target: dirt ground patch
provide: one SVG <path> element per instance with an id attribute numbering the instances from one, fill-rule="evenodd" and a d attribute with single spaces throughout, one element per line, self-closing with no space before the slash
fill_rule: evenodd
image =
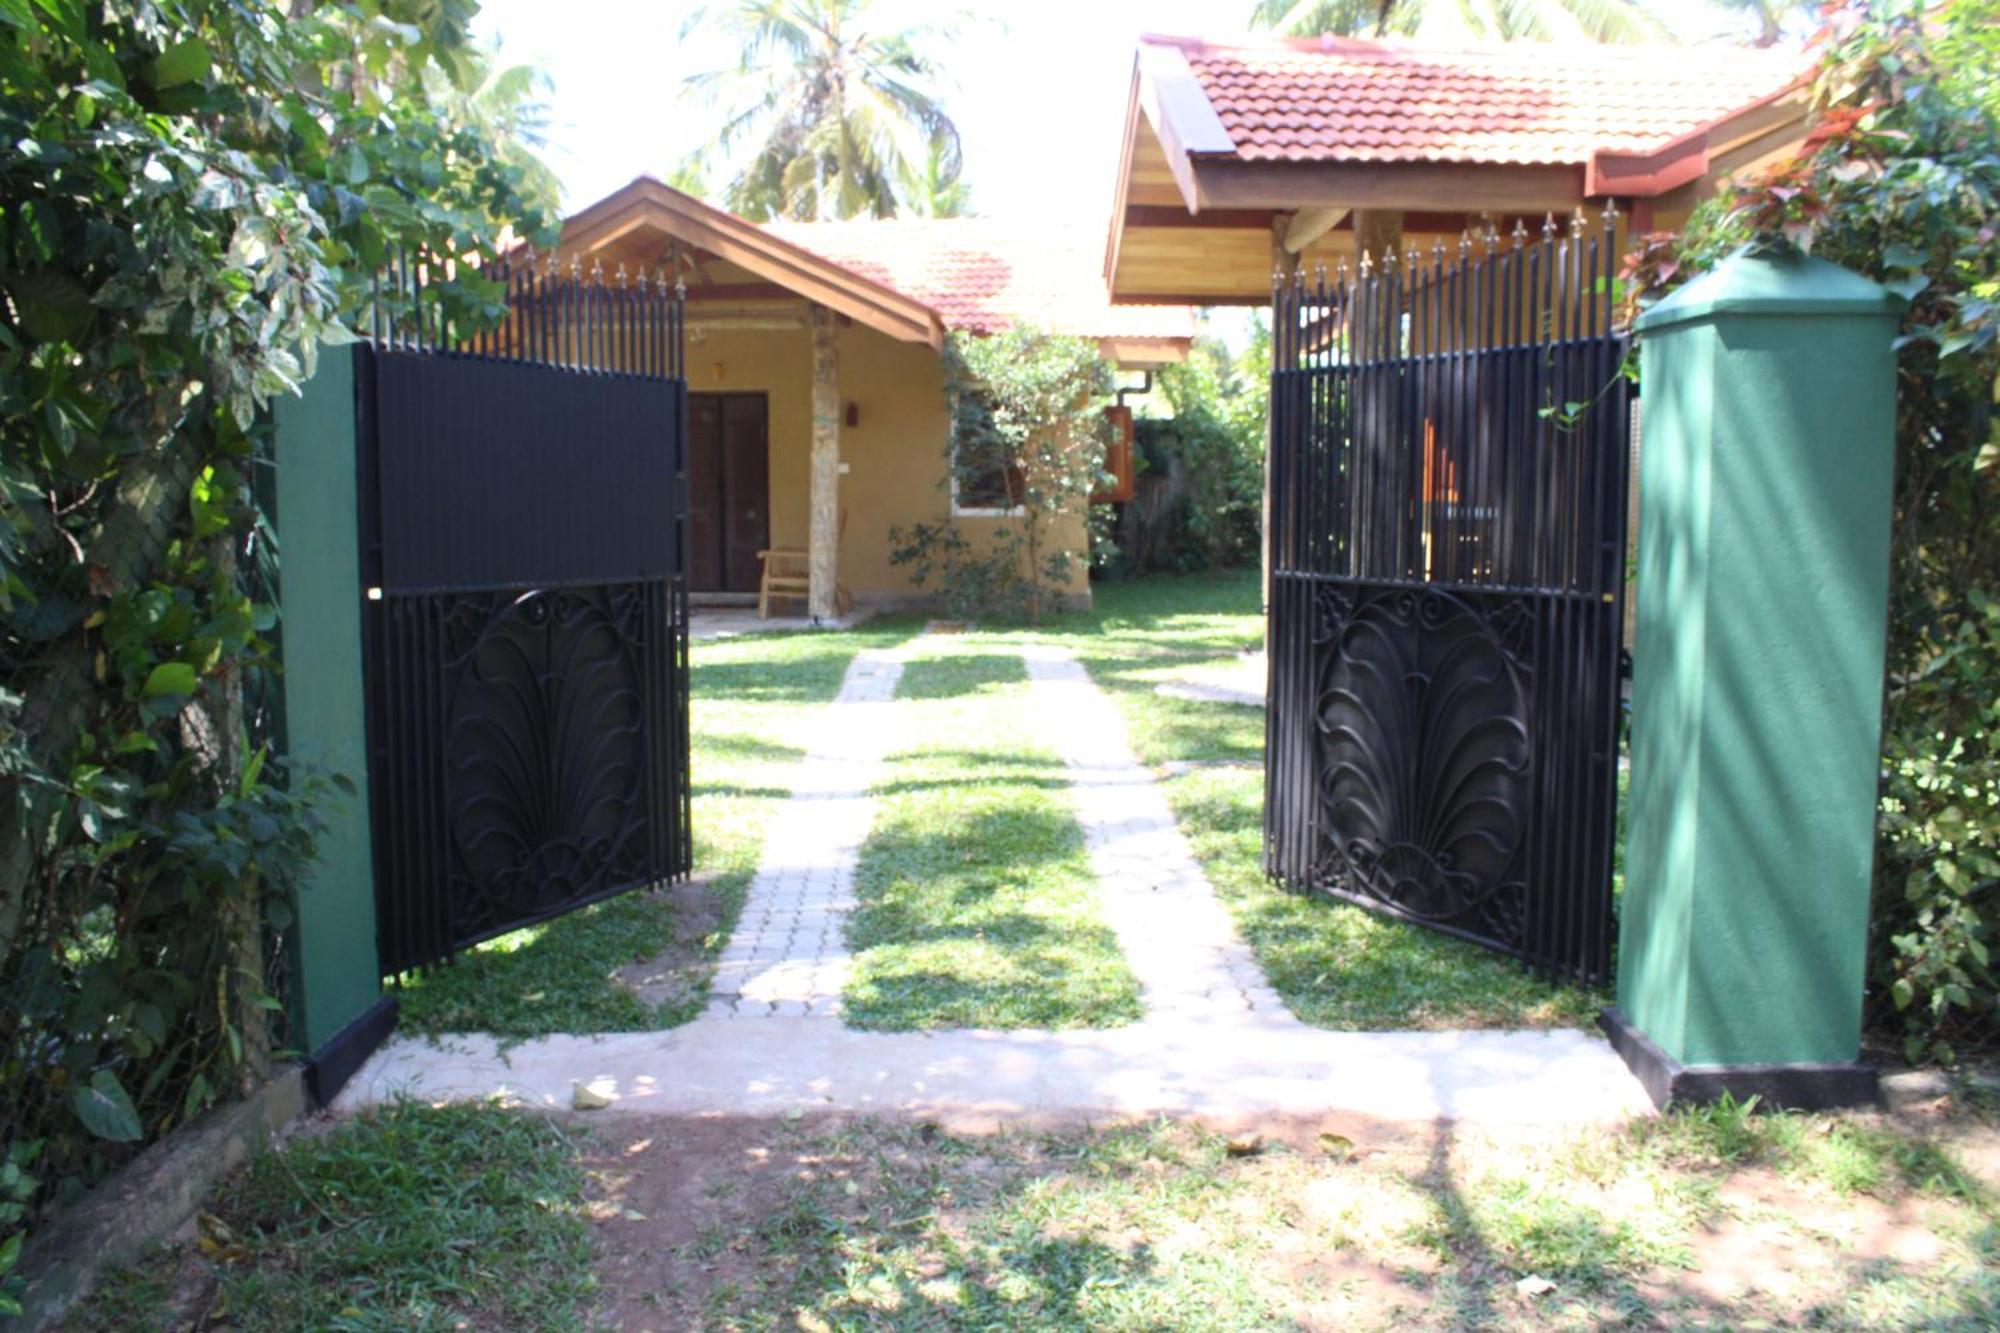
<path id="1" fill-rule="evenodd" d="M 616 969 L 613 983 L 633 992 L 641 1002 L 664 1014 L 676 1015 L 698 1011 L 706 1000 L 714 965 L 716 935 L 726 925 L 727 907 L 710 876 L 702 876 L 653 891 L 672 904 L 674 931 L 672 942 L 659 953 Z"/>
<path id="2" fill-rule="evenodd" d="M 626 1330 L 801 1328 L 1131 1328 L 1228 1329 L 1719 1327 L 1989 1327 L 2000 1308 L 1992 1126 L 1976 1116 L 1944 1114 L 1930 1119 L 1759 1117 L 1786 1129 L 1730 1121 L 1560 1135 L 1298 1120 L 1216 1130 L 1166 1123 L 979 1136 L 850 1117 L 763 1119 L 593 1117 L 582 1137 L 604 1326 Z"/>

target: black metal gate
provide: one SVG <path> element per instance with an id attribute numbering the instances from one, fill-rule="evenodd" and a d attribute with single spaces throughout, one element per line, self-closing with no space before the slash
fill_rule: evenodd
<path id="1" fill-rule="evenodd" d="M 378 321 L 376 339 L 357 348 L 368 723 L 380 958 L 385 974 L 404 973 L 489 937 L 632 888 L 671 880 L 690 869 L 684 521 L 686 407 L 680 296 L 664 287 L 537 272 L 531 264 L 507 276 L 510 314 L 499 330 L 462 340 L 416 316 Z M 397 282 L 406 308 L 424 309 L 420 283 Z"/>
<path id="2" fill-rule="evenodd" d="M 1265 869 L 1291 888 L 1319 890 L 1487 944 L 1559 974 L 1599 983 L 1610 977 L 1629 404 L 1622 337 L 1613 329 L 1614 217 L 1601 228 L 1485 237 L 1448 257 L 1394 259 L 1356 274 L 1282 284 L 1275 294 Z"/>

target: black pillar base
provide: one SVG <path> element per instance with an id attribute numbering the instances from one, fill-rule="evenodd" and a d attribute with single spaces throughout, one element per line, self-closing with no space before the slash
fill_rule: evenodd
<path id="1" fill-rule="evenodd" d="M 338 1032 L 304 1062 L 306 1088 L 314 1107 L 325 1108 L 370 1055 L 381 1046 L 397 1025 L 398 1007 L 395 997 L 385 995 Z"/>
<path id="2" fill-rule="evenodd" d="M 1602 1010 L 1597 1021 L 1657 1108 L 1713 1103 L 1727 1093 L 1740 1102 L 1755 1095 L 1760 1109 L 1829 1110 L 1876 1106 L 1880 1102 L 1877 1070 L 1862 1064 L 1760 1064 L 1687 1066 L 1672 1058 L 1615 1007 Z"/>

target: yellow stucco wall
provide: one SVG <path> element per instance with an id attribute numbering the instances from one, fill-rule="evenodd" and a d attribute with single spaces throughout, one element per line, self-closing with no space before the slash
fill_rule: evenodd
<path id="1" fill-rule="evenodd" d="M 923 591 L 911 586 L 908 568 L 889 564 L 891 526 L 941 520 L 949 512 L 946 449 L 948 427 L 939 357 L 926 345 L 900 342 L 863 326 L 843 326 L 838 341 L 842 402 L 858 408 L 858 426 L 840 428 L 840 450 L 849 473 L 841 478 L 840 502 L 846 513 L 839 563 L 841 581 L 859 602 L 879 604 L 907 599 Z M 805 548 L 808 535 L 810 426 L 810 348 L 805 329 L 702 328 L 696 313 L 687 339 L 687 374 L 691 393 L 762 392 L 768 396 L 772 544 Z M 960 517 L 961 529 L 976 543 L 1008 519 Z M 1081 515 L 1063 519 L 1057 536 L 1083 550 Z M 1088 599 L 1086 561 L 1077 561 L 1066 594 Z"/>

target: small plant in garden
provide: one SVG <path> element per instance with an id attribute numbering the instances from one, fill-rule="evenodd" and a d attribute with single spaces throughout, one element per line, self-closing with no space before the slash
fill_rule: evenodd
<path id="1" fill-rule="evenodd" d="M 1913 0 L 1886 0 L 1828 10 L 1816 83 L 1817 124 L 1794 160 L 1697 210 L 1681 238 L 1648 237 L 1627 269 L 1635 297 L 1699 274 L 1738 245 L 1791 246 L 1872 276 L 1907 300 L 1898 350 L 1896 453 L 1883 787 L 1869 961 L 1875 1014 L 1899 1027 L 1910 1057 L 1953 1061 L 1964 1046 L 2000 1043 L 2000 978 L 1990 957 L 2000 930 L 2000 498 L 2000 165 L 2000 0 L 1967 0 L 1936 7 Z"/>
<path id="2" fill-rule="evenodd" d="M 945 388 L 951 421 L 948 484 L 962 494 L 975 486 L 1005 495 L 1010 513 L 990 521 L 991 533 L 970 537 L 956 518 L 891 529 L 891 563 L 912 566 L 912 582 L 921 588 L 938 588 L 957 616 L 989 615 L 1040 622 L 1087 556 L 1084 521 L 1090 495 L 1106 481 L 1103 466 L 1107 429 L 1101 410 L 1110 385 L 1110 371 L 1090 342 L 1018 327 L 992 336 L 954 337 L 945 352 Z"/>

